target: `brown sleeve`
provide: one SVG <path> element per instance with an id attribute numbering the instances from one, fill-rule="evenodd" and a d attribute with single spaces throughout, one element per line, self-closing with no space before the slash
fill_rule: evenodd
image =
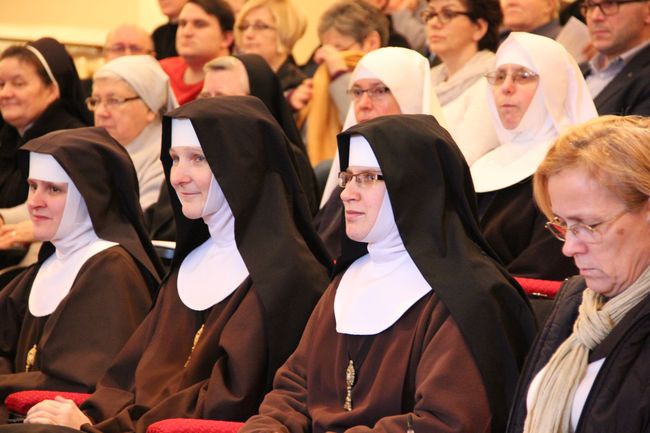
<path id="1" fill-rule="evenodd" d="M 84 264 L 77 277 L 70 292 L 48 319 L 41 337 L 36 358 L 36 367 L 40 370 L 5 375 L 0 378 L 0 388 L 9 392 L 33 389 L 44 389 L 85 392 L 92 392 L 97 382 L 119 350 L 145 316 L 150 306 L 149 290 L 133 259 L 122 248 L 114 247 L 91 258 Z"/>
<path id="2" fill-rule="evenodd" d="M 4 287 L 0 292 L 0 384 L 4 375 L 14 373 L 14 360 L 16 356 L 17 345 L 27 305 L 27 300 L 30 286 L 35 274 L 34 267 L 31 267 L 17 276 Z M 0 397 L 4 394 L 0 392 Z"/>
<path id="3" fill-rule="evenodd" d="M 478 368 L 468 347 L 455 322 L 451 317 L 442 302 L 438 302 L 432 313 L 431 321 L 424 339 L 426 343 L 416 366 L 414 410 L 411 414 L 415 432 L 457 433 L 489 433 L 491 429 L 491 413 L 486 392 Z M 346 433 L 392 432 L 401 433 L 406 431 L 409 413 L 381 418 L 373 427 L 358 426 L 348 429 Z"/>
<path id="4" fill-rule="evenodd" d="M 308 414 L 307 403 L 307 365 L 308 353 L 316 344 L 312 336 L 313 330 L 317 325 L 324 309 L 328 303 L 328 298 L 334 294 L 333 290 L 329 288 L 317 305 L 308 322 L 299 344 L 294 352 L 277 372 L 274 379 L 273 390 L 266 395 L 259 410 L 259 415 L 251 417 L 241 429 L 240 433 L 287 432 L 309 432 L 311 428 L 311 419 Z"/>

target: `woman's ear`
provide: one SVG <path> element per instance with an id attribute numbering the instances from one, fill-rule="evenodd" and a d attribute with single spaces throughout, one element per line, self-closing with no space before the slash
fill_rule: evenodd
<path id="1" fill-rule="evenodd" d="M 376 30 L 373 30 L 365 37 L 361 45 L 363 51 L 367 53 L 368 52 L 381 48 L 381 38 L 379 34 Z"/>
<path id="2" fill-rule="evenodd" d="M 485 35 L 487 32 L 488 28 L 488 24 L 486 20 L 482 18 L 480 18 L 475 22 L 474 23 L 475 30 L 473 33 L 472 37 L 474 41 L 478 43 Z"/>

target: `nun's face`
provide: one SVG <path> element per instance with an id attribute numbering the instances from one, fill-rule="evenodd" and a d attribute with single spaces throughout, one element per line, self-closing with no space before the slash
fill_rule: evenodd
<path id="1" fill-rule="evenodd" d="M 203 212 L 208 195 L 213 175 L 208 163 L 201 149 L 196 147 L 171 147 L 170 152 L 172 163 L 170 181 L 176 192 L 182 205 L 183 214 L 188 218 L 195 219 L 202 217 Z"/>
<path id="2" fill-rule="evenodd" d="M 156 114 L 152 112 L 132 88 L 122 79 L 100 78 L 93 82 L 92 98 L 100 101 L 94 109 L 95 126 L 104 127 L 111 136 L 121 144 L 126 147 L 156 118 Z M 123 101 L 119 104 L 114 104 L 109 101 Z"/>
<path id="3" fill-rule="evenodd" d="M 495 75 L 496 79 L 495 83 L 491 85 L 494 100 L 499 117 L 504 128 L 510 130 L 514 129 L 518 126 L 527 110 L 538 88 L 539 78 L 535 73 L 520 65 L 514 64 L 505 64 L 497 68 Z"/>
<path id="4" fill-rule="evenodd" d="M 9 57 L 0 61 L 0 112 L 5 122 L 22 132 L 25 128 L 36 120 L 60 95 L 56 85 L 46 85 L 37 73 L 36 69 L 33 65 L 20 60 L 14 57 Z"/>
<path id="5" fill-rule="evenodd" d="M 375 79 L 359 79 L 353 84 L 352 89 L 357 88 L 363 92 L 359 98 L 353 100 L 355 116 L 358 123 L 373 119 L 381 116 L 401 114 L 401 110 L 397 101 L 390 91 L 386 92 L 377 91 L 377 89 L 386 89 L 387 87 L 381 80 Z"/>
<path id="6" fill-rule="evenodd" d="M 28 181 L 29 189 L 27 204 L 29 214 L 34 226 L 34 236 L 36 240 L 43 241 L 48 241 L 53 239 L 58 229 L 62 219 L 66 202 L 68 185 L 64 182 L 49 182 L 30 178 Z"/>
<path id="7" fill-rule="evenodd" d="M 384 181 L 378 180 L 365 184 L 361 182 L 356 177 L 349 181 L 341 193 L 341 198 L 343 202 L 345 211 L 346 234 L 351 239 L 357 241 L 362 241 L 368 234 L 375 224 L 381 208 L 386 189 Z M 367 172 L 382 174 L 376 167 L 349 166 L 346 171 L 352 174 L 368 173 Z"/>

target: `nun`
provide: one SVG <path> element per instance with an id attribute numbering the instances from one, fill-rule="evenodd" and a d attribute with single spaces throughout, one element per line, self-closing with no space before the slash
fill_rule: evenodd
<path id="1" fill-rule="evenodd" d="M 137 55 L 135 56 L 123 56 L 110 61 L 97 70 L 93 76 L 92 96 L 87 99 L 88 108 L 93 111 L 96 126 L 105 127 L 112 137 L 125 147 L 134 164 L 138 178 L 140 202 L 143 211 L 157 201 L 164 178 L 163 169 L 160 160 L 160 147 L 162 131 L 162 114 L 179 107 L 169 83 L 169 78 L 155 59 L 149 55 Z"/>
<path id="2" fill-rule="evenodd" d="M 380 116 L 400 114 L 433 114 L 440 124 L 445 126 L 444 117 L 435 92 L 432 87 L 428 60 L 416 51 L 399 47 L 385 47 L 373 51 L 365 55 L 356 66 L 352 74 L 348 91 L 352 101 L 343 126 L 344 131 L 354 125 Z M 331 255 L 338 258 L 341 250 L 341 242 L 344 237 L 343 216 L 343 206 L 339 197 L 341 190 L 337 185 L 340 166 L 338 151 L 337 150 L 326 181 L 320 204 L 321 208 L 317 214 L 314 222 Z"/>
<path id="3" fill-rule="evenodd" d="M 555 140 L 564 129 L 597 117 L 596 109 L 579 68 L 572 56 L 558 43 L 546 37 L 513 31 L 496 52 L 496 69 L 486 76 L 489 86 L 487 92 L 488 104 L 500 145 L 477 160 L 470 169 L 478 196 L 480 219 L 484 235 L 510 272 L 517 276 L 554 280 L 562 280 L 578 273 L 573 260 L 561 254 L 561 245 L 545 228 L 546 218 L 535 205 L 532 193 L 532 176 Z"/>
<path id="4" fill-rule="evenodd" d="M 245 96 L 200 99 L 175 110 L 163 119 L 163 161 L 178 231 L 176 254 L 155 307 L 123 349 L 99 384 L 96 392 L 78 409 L 68 401 L 45 401 L 33 407 L 24 421 L 29 424 L 53 424 L 91 432 L 145 432 L 151 423 L 168 418 L 200 418 L 242 421 L 256 413 L 264 394 L 270 390 L 274 373 L 295 348 L 309 315 L 327 285 L 328 257 L 310 223 L 310 214 L 287 150 L 287 139 L 263 103 L 256 98 Z M 51 426 L 48 431 L 71 431 Z"/>
<path id="5" fill-rule="evenodd" d="M 82 128 L 54 132 L 28 142 L 22 149 L 29 152 L 29 192 L 27 203 L 36 239 L 43 241 L 39 254 L 39 260 L 12 280 L 0 293 L 0 401 L 10 393 L 21 390 L 54 390 L 80 392 L 91 392 L 115 356 L 149 311 L 161 278 L 158 260 L 144 230 L 141 213 L 137 199 L 137 182 L 132 164 L 125 150 L 101 128 Z"/>
<path id="6" fill-rule="evenodd" d="M 311 317 L 297 349 L 277 373 L 273 390 L 266 396 L 258 415 L 248 420 L 241 433 L 282 431 L 323 433 L 331 431 L 503 432 L 521 366 L 535 331 L 534 319 L 522 293 L 497 260 L 481 235 L 476 216 L 475 199 L 467 164 L 451 137 L 430 115 L 383 116 L 355 126 L 338 135 L 341 170 L 338 177 L 344 206 L 347 239 L 333 279 Z"/>

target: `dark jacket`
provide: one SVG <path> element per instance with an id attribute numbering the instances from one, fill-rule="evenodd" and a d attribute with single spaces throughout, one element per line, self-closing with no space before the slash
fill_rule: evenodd
<path id="1" fill-rule="evenodd" d="M 626 65 L 607 85 L 597 96 L 594 100 L 599 115 L 613 114 L 618 115 L 650 115 L 650 44 L 636 54 Z M 582 65 L 583 74 L 587 77 L 591 72 L 588 64 Z"/>
<path id="2" fill-rule="evenodd" d="M 614 433 L 621 432 L 630 433 L 650 431 L 650 395 L 647 391 L 647 384 L 650 377 L 650 345 L 646 343 L 650 335 L 650 297 L 646 297 L 641 303 L 631 310 L 602 342 L 589 355 L 589 363 L 606 358 L 590 391 L 575 433 L 586 433 L 601 432 Z M 516 392 L 515 403 L 511 412 L 507 433 L 522 432 L 526 414 L 526 399 L 529 385 L 535 376 L 546 364 L 557 348 L 571 333 L 586 284 L 582 277 L 573 277 L 565 282 L 557 298 L 552 312 L 546 324 L 538 336 L 529 354 Z"/>

